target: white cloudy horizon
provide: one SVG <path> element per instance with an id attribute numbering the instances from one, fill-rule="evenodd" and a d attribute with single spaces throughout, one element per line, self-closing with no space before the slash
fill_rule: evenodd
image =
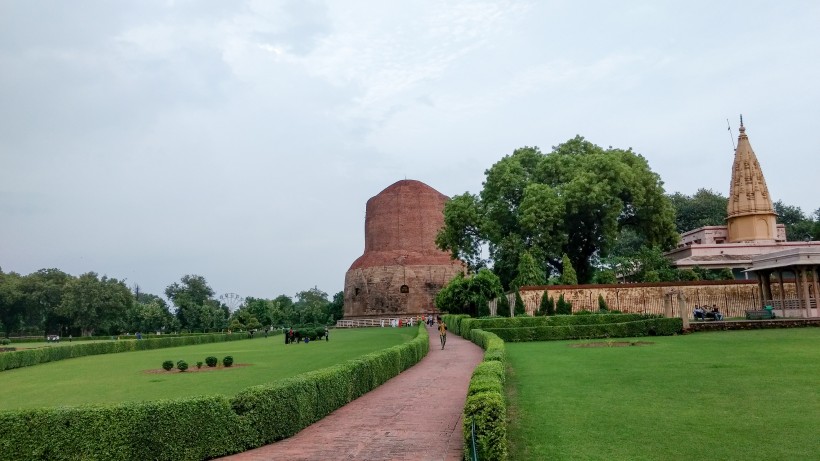
<path id="1" fill-rule="evenodd" d="M 818 169 L 812 136 L 820 100 L 820 33 L 820 4 L 813 2 L 669 2 L 473 1 L 392 3 L 367 1 L 55 1 L 0 0 L 0 268 L 25 274 L 51 267 L 76 275 L 92 271 L 139 285 L 143 291 L 158 294 L 185 274 L 203 275 L 216 292 L 268 298 L 317 287 L 331 295 L 342 290 L 345 270 L 363 252 L 365 201 L 393 183 L 404 178 L 420 180 L 448 196 L 480 192 L 484 170 L 520 146 L 539 146 L 544 152 L 578 134 L 603 147 L 634 148 L 664 180 L 666 191 L 690 194 L 703 187 L 727 195 L 733 154 L 726 119 L 736 139 L 740 112 L 773 198 L 811 214 L 820 204 L 810 191 Z"/>

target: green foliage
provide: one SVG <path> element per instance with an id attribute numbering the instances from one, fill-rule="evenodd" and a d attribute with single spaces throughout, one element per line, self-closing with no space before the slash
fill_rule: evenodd
<path id="1" fill-rule="evenodd" d="M 606 269 L 597 272 L 594 279 L 594 283 L 601 284 L 617 284 L 618 282 L 617 277 L 615 271 L 610 269 Z"/>
<path id="2" fill-rule="evenodd" d="M 696 281 L 701 279 L 697 272 L 692 269 L 678 269 L 678 275 L 679 279 L 685 281 Z"/>
<path id="3" fill-rule="evenodd" d="M 185 372 L 189 367 L 188 363 L 184 360 L 179 360 L 176 364 L 176 368 L 180 370 L 180 372 Z"/>
<path id="4" fill-rule="evenodd" d="M 234 361 L 233 357 L 231 356 L 225 356 L 222 361 L 224 367 L 229 367 L 233 365 Z"/>
<path id="5" fill-rule="evenodd" d="M 598 308 L 601 313 L 605 313 L 609 311 L 609 308 L 604 298 L 601 294 L 599 294 L 598 299 Z"/>
<path id="6" fill-rule="evenodd" d="M 555 314 L 555 307 L 554 298 L 550 297 L 548 291 L 545 290 L 542 295 L 539 307 L 539 314 L 545 316 L 550 316 Z"/>
<path id="7" fill-rule="evenodd" d="M 736 278 L 735 277 L 731 269 L 727 268 L 722 268 L 718 273 L 718 280 L 733 280 Z"/>
<path id="8" fill-rule="evenodd" d="M 218 361 L 217 357 L 213 356 L 210 356 L 206 357 L 205 362 L 208 367 L 216 367 Z"/>
<path id="9" fill-rule="evenodd" d="M 578 279 L 576 273 L 568 256 L 565 252 L 562 257 L 562 270 L 560 280 L 560 284 L 565 285 L 578 285 Z"/>
<path id="10" fill-rule="evenodd" d="M 502 294 L 502 295 L 498 297 L 496 314 L 500 316 L 507 316 L 508 312 L 512 315 L 510 307 L 509 300 L 506 294 Z"/>
<path id="11" fill-rule="evenodd" d="M 497 276 L 488 269 L 481 269 L 476 274 L 469 276 L 460 273 L 454 278 L 437 293 L 435 301 L 437 307 L 441 310 L 456 314 L 466 314 L 474 316 L 489 314 L 488 301 L 501 295 L 501 283 Z"/>
<path id="12" fill-rule="evenodd" d="M 511 282 L 511 288 L 516 289 L 516 290 L 523 286 L 537 286 L 546 284 L 546 279 L 543 268 L 537 263 L 529 251 L 524 251 L 519 259 L 516 278 Z"/>
<path id="13" fill-rule="evenodd" d="M 668 336 L 680 333 L 682 329 L 682 320 L 678 318 L 653 318 L 651 319 L 613 323 L 595 323 L 558 326 L 525 327 L 509 328 L 489 328 L 485 330 L 494 333 L 505 341 L 512 342 L 540 341 L 599 338 L 611 338 L 653 336 Z M 598 315 L 593 314 L 571 317 L 585 319 L 597 317 Z"/>
<path id="14" fill-rule="evenodd" d="M 623 314 L 611 312 L 612 313 L 580 316 L 570 315 L 564 315 L 529 317 L 496 317 L 480 319 L 468 318 L 461 319 L 460 325 L 461 336 L 472 339 L 471 335 L 473 330 L 491 330 L 501 328 L 518 328 L 541 327 L 567 326 L 597 324 L 619 323 L 661 318 L 661 315 L 643 314 Z"/>
<path id="15" fill-rule="evenodd" d="M 11 340 L 7 338 L 4 338 L 0 339 L 0 345 L 6 346 L 7 345 L 11 344 Z"/>
<path id="16" fill-rule="evenodd" d="M 472 447 L 472 429 L 475 424 L 476 448 L 478 459 L 499 460 L 507 460 L 507 434 L 506 403 L 504 390 L 506 353 L 504 343 L 497 335 L 481 330 L 471 330 L 470 339 L 485 350 L 484 360 L 475 368 L 468 387 L 468 392 L 463 414 L 463 434 L 465 447 Z"/>
<path id="17" fill-rule="evenodd" d="M 481 249 L 487 244 L 494 272 L 500 277 L 503 286 L 514 288 L 521 280 L 517 279 L 520 259 L 528 252 L 537 261 L 543 261 L 544 274 L 562 271 L 561 254 L 567 254 L 580 282 L 588 282 L 592 276 L 591 259 L 608 253 L 622 229 L 633 229 L 645 245 L 670 248 L 676 244 L 678 237 L 674 227 L 674 211 L 669 200 L 664 194 L 660 177 L 650 169 L 646 159 L 630 150 L 602 149 L 579 136 L 555 147 L 549 154 L 543 154 L 537 147 L 524 147 L 501 159 L 487 170 L 483 189 L 478 196 L 467 194 L 455 197 L 444 206 L 445 226 L 438 234 L 436 242 L 439 247 L 466 262 L 473 270 L 489 263 L 481 258 Z"/>
<path id="18" fill-rule="evenodd" d="M 197 361 L 196 363 L 196 367 L 197 369 L 201 369 L 203 364 L 203 362 L 201 361 Z"/>
<path id="19" fill-rule="evenodd" d="M 514 312 L 515 316 L 526 315 L 525 305 L 521 297 L 520 292 L 516 291 L 515 293 L 515 297 Z"/>
<path id="20" fill-rule="evenodd" d="M 461 328 L 460 328 L 462 320 L 472 318 L 468 315 L 464 314 L 446 314 L 441 316 L 443 321 L 446 323 L 449 332 L 457 335 L 461 335 Z"/>
<path id="21" fill-rule="evenodd" d="M 677 231 L 682 233 L 706 226 L 722 226 L 726 224 L 728 198 L 719 193 L 706 189 L 701 188 L 692 196 L 676 193 L 668 196 L 675 210 L 675 220 Z"/>
<path id="22" fill-rule="evenodd" d="M 175 366 L 173 361 L 171 360 L 167 360 L 162 363 L 162 368 L 167 371 L 170 371 Z"/>
<path id="23" fill-rule="evenodd" d="M 556 314 L 561 315 L 570 315 L 572 312 L 572 306 L 571 302 L 565 300 L 562 293 L 556 303 Z"/>

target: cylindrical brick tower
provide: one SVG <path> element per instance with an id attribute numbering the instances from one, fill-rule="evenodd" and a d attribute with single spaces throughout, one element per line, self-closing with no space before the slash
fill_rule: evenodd
<path id="1" fill-rule="evenodd" d="M 391 185 L 369 200 L 366 205 L 364 254 L 355 260 L 345 275 L 344 300 L 344 318 L 397 315 L 414 315 L 435 312 L 434 299 L 437 292 L 457 274 L 465 269 L 459 260 L 451 260 L 449 254 L 438 249 L 435 244 L 436 233 L 444 226 L 443 208 L 448 197 L 421 182 L 413 180 L 402 180 Z"/>

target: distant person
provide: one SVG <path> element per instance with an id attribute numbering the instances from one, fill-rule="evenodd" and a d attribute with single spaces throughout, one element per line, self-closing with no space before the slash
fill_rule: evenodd
<path id="1" fill-rule="evenodd" d="M 713 305 L 712 311 L 713 317 L 714 315 L 715 320 L 722 321 L 723 319 L 723 315 L 719 310 L 716 305 Z"/>
<path id="2" fill-rule="evenodd" d="M 696 306 L 694 310 L 694 319 L 697 320 L 705 320 L 705 313 L 704 309 L 697 305 Z"/>
<path id="3" fill-rule="evenodd" d="M 326 325 L 324 330 L 326 342 L 329 341 L 329 327 L 327 326 Z"/>
<path id="4" fill-rule="evenodd" d="M 447 327 L 445 322 L 439 317 L 438 320 L 439 324 L 438 329 L 440 337 L 441 347 L 442 351 L 443 350 L 446 343 L 446 339 Z"/>

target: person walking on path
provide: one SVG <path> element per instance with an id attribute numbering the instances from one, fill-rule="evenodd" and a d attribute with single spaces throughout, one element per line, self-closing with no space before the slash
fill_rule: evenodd
<path id="1" fill-rule="evenodd" d="M 446 338 L 447 328 L 446 323 L 439 317 L 438 321 L 439 323 L 438 329 L 440 338 L 441 348 L 443 350 L 446 342 Z"/>

